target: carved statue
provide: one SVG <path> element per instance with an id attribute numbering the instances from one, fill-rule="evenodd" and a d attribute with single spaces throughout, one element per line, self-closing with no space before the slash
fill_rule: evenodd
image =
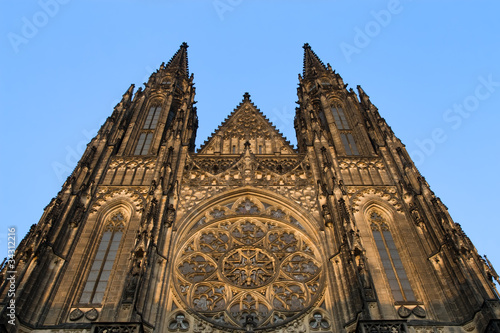
<path id="1" fill-rule="evenodd" d="M 124 302 L 132 302 L 134 298 L 136 289 L 139 281 L 139 277 L 141 268 L 141 263 L 137 260 L 132 267 L 129 274 L 129 280 L 125 289 L 124 294 Z"/>
<path id="2" fill-rule="evenodd" d="M 364 288 L 370 288 L 371 286 L 368 273 L 365 264 L 364 259 L 363 259 L 360 257 L 359 256 L 358 263 L 358 273 L 362 284 Z"/>
<path id="3" fill-rule="evenodd" d="M 328 206 L 328 205 L 324 204 L 326 205 L 322 205 L 323 212 L 323 216 L 325 221 L 325 225 L 329 226 L 330 225 L 334 222 L 332 222 L 332 217 L 331 212 Z"/>
<path id="4" fill-rule="evenodd" d="M 172 225 L 175 219 L 175 213 L 176 211 L 173 205 L 174 204 L 169 204 L 166 211 L 164 219 L 164 224 L 168 226 L 169 227 Z"/>

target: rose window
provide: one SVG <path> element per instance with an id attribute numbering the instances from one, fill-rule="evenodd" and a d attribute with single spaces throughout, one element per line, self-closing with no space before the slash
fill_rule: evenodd
<path id="1" fill-rule="evenodd" d="M 175 282 L 177 293 L 186 306 L 203 319 L 222 328 L 241 329 L 250 320 L 259 328 L 269 328 L 284 324 L 297 318 L 315 304 L 319 297 L 323 288 L 323 279 L 321 257 L 314 243 L 306 236 L 305 232 L 289 224 L 266 217 L 257 216 L 231 217 L 221 218 L 194 233 L 181 246 L 175 262 L 176 277 Z"/>

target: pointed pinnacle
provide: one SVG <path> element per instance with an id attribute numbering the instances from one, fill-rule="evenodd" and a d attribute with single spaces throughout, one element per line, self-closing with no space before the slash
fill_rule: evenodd
<path id="1" fill-rule="evenodd" d="M 327 71 L 327 68 L 312 49 L 307 42 L 303 47 L 304 48 L 303 71 L 303 75 L 304 77 L 318 74 L 319 72 L 323 72 Z"/>
<path id="2" fill-rule="evenodd" d="M 189 75 L 188 66 L 188 61 L 187 50 L 188 46 L 186 42 L 182 43 L 179 49 L 178 50 L 170 60 L 165 67 L 168 71 L 170 69 L 173 70 L 179 70 L 187 75 Z"/>

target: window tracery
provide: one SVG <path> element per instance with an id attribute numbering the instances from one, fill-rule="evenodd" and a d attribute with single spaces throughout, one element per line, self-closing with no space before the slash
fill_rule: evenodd
<path id="1" fill-rule="evenodd" d="M 330 325 L 328 321 L 326 320 L 321 312 L 315 312 L 309 322 L 309 326 L 314 330 L 326 329 L 330 327 Z"/>
<path id="2" fill-rule="evenodd" d="M 304 228 L 292 214 L 286 209 L 258 200 L 256 197 L 250 196 L 227 202 L 214 206 L 207 210 L 205 214 L 197 222 L 193 228 L 198 228 L 211 222 L 211 221 L 237 215 L 264 215 L 276 219 L 290 223 L 300 229 L 304 230 Z"/>
<path id="3" fill-rule="evenodd" d="M 317 258 L 321 258 L 314 243 L 300 230 L 281 220 L 272 219 L 271 211 L 285 211 L 269 205 L 269 215 L 254 214 L 245 213 L 241 216 L 228 216 L 212 220 L 189 237 L 180 248 L 175 264 L 176 290 L 183 302 L 203 319 L 215 325 L 233 329 L 241 329 L 246 323 L 250 317 L 256 328 L 265 328 L 287 323 L 295 319 L 314 304 L 318 299 L 324 286 L 322 264 Z M 265 208 L 259 201 L 247 199 L 238 200 L 232 205 L 240 208 L 251 207 Z"/>

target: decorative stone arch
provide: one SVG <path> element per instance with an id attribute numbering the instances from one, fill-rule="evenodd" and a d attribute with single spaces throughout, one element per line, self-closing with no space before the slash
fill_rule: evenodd
<path id="1" fill-rule="evenodd" d="M 392 206 L 391 210 L 394 210 L 400 213 L 403 212 L 401 200 L 397 196 L 395 187 L 366 187 L 368 188 L 363 188 L 354 192 L 350 192 L 350 200 L 351 206 L 354 212 L 361 211 L 370 201 L 378 202 L 385 206 L 389 203 L 391 207 Z"/>
<path id="2" fill-rule="evenodd" d="M 395 211 L 393 206 L 389 203 L 385 202 L 381 200 L 370 200 L 363 206 L 362 211 L 365 219 L 367 222 L 370 218 L 370 214 L 375 211 L 382 213 L 387 220 L 390 225 L 393 225 L 394 217 L 393 219 L 394 214 L 397 214 L 397 211 Z"/>
<path id="3" fill-rule="evenodd" d="M 321 301 L 325 289 L 326 271 L 324 248 L 317 245 L 320 238 L 315 235 L 319 229 L 309 214 L 288 200 L 267 191 L 248 188 L 244 188 L 222 194 L 199 204 L 197 209 L 180 220 L 173 261 L 171 268 L 175 298 L 194 316 L 223 330 L 238 330 L 250 321 L 255 328 L 270 329 L 288 325 L 304 316 Z"/>
<path id="4" fill-rule="evenodd" d="M 308 211 L 293 201 L 272 191 L 245 186 L 247 187 L 241 187 L 235 190 L 226 191 L 213 196 L 199 203 L 185 215 L 181 217 L 177 223 L 177 240 L 182 238 L 193 229 L 198 221 L 205 216 L 210 209 L 221 208 L 221 204 L 231 199 L 235 202 L 243 197 L 254 197 L 262 202 L 273 203 L 272 207 L 276 207 L 280 206 L 285 209 L 289 216 L 293 217 L 302 227 L 310 236 L 315 237 L 314 242 L 319 242 L 319 238 L 314 236 L 321 229 L 321 222 L 317 219 Z M 262 211 L 270 212 L 269 206 Z M 294 224 L 298 226 L 296 222 L 290 222 Z M 315 201 L 315 198 L 310 199 Z"/>
<path id="5" fill-rule="evenodd" d="M 127 200 L 119 199 L 115 199 L 105 204 L 96 212 L 95 217 L 98 221 L 105 221 L 111 215 L 117 211 L 122 211 L 125 215 L 125 220 L 130 221 L 135 215 L 135 205 Z"/>
<path id="6" fill-rule="evenodd" d="M 146 106 L 149 107 L 153 106 L 154 105 L 158 105 L 162 106 L 164 104 L 165 100 L 165 95 L 161 93 L 154 93 L 156 94 L 152 94 L 149 98 Z"/>
<path id="7" fill-rule="evenodd" d="M 330 107 L 339 107 L 344 108 L 345 104 L 341 99 L 336 96 L 330 96 L 327 100 Z"/>
<path id="8" fill-rule="evenodd" d="M 138 213 L 141 212 L 144 206 L 144 200 L 143 193 L 147 193 L 147 189 L 143 189 L 142 191 L 133 191 L 129 189 L 119 188 L 111 188 L 103 187 L 99 189 L 97 199 L 92 203 L 90 211 L 90 216 L 91 216 L 99 212 L 103 212 L 110 207 L 117 204 L 121 204 L 125 207 L 129 207 L 131 214 L 130 216 L 133 217 L 132 212 Z"/>

